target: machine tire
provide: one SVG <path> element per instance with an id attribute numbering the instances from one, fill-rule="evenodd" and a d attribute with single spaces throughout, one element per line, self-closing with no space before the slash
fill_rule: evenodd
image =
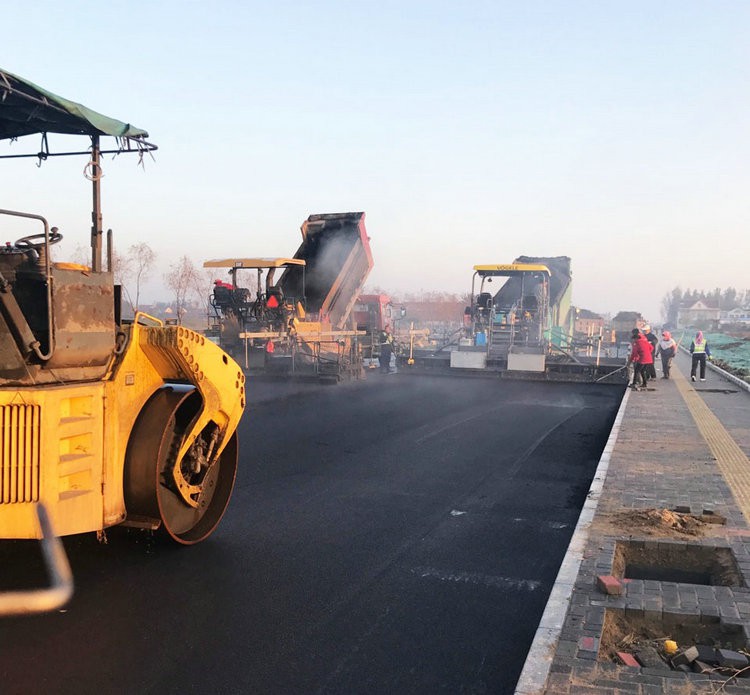
<path id="1" fill-rule="evenodd" d="M 209 469 L 201 483 L 213 489 L 206 492 L 202 505 L 196 508 L 187 504 L 169 484 L 169 468 L 173 453 L 180 446 L 187 426 L 201 407 L 201 398 L 196 390 L 188 387 L 166 386 L 155 393 L 141 411 L 132 431 L 126 454 L 124 476 L 124 496 L 128 515 L 155 519 L 161 522 L 159 531 L 173 541 L 185 545 L 191 545 L 203 540 L 212 533 L 222 518 L 230 499 L 235 480 L 238 456 L 237 435 L 233 433 L 217 462 Z"/>

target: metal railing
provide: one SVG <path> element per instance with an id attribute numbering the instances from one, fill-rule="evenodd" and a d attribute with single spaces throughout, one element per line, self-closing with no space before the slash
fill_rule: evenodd
<path id="1" fill-rule="evenodd" d="M 38 503 L 35 508 L 42 533 L 41 547 L 50 584 L 47 588 L 22 591 L 8 591 L 0 593 L 0 616 L 26 615 L 47 612 L 59 609 L 66 604 L 73 594 L 74 587 L 72 573 L 62 542 L 55 534 L 45 507 Z"/>

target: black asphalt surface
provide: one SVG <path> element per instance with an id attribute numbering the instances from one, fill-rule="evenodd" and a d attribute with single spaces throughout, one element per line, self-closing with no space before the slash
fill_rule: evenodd
<path id="1" fill-rule="evenodd" d="M 215 535 L 197 547 L 181 548 L 159 545 L 145 532 L 114 528 L 103 546 L 91 534 L 65 540 L 76 580 L 76 594 L 63 613 L 0 620 L 0 693 L 512 693 L 620 402 L 622 388 L 589 385 L 533 383 L 459 378 L 425 378 L 398 374 L 335 386 L 292 387 L 281 384 L 250 384 L 249 408 L 242 423 L 239 474 L 229 510 Z M 39 571 L 34 542 L 5 542 L 0 544 L 3 585 L 20 586 L 35 580 Z"/>

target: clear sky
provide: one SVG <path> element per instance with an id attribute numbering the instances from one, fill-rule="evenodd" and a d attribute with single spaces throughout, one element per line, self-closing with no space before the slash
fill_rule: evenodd
<path id="1" fill-rule="evenodd" d="M 120 250 L 145 240 L 157 251 L 162 269 L 184 253 L 198 262 L 219 256 L 291 255 L 300 244 L 299 225 L 311 213 L 365 210 L 376 265 L 367 283 L 395 291 L 469 291 L 473 264 L 505 263 L 520 255 L 569 255 L 573 262 L 575 304 L 596 311 L 636 310 L 657 322 L 661 297 L 672 288 L 748 287 L 750 200 L 750 1 L 468 1 L 210 2 L 42 2 L 12 4 L 3 11 L 2 67 L 61 95 L 148 130 L 159 150 L 143 171 L 129 158 L 105 162 L 104 225 L 114 229 Z M 43 213 L 66 234 L 67 248 L 88 243 L 90 197 L 81 159 L 59 158 L 37 169 L 33 160 L 0 161 L 1 206 Z"/>

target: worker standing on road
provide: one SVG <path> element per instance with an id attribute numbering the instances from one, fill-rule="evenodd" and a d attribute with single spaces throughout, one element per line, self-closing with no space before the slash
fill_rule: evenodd
<path id="1" fill-rule="evenodd" d="M 670 332 L 666 330 L 662 330 L 662 337 L 659 341 L 656 354 L 661 356 L 663 374 L 662 379 L 669 379 L 672 360 L 676 354 L 677 348 L 677 344 L 671 336 Z"/>
<path id="2" fill-rule="evenodd" d="M 691 381 L 696 382 L 696 373 L 698 365 L 700 365 L 700 381 L 705 381 L 706 361 L 711 355 L 708 344 L 703 335 L 702 331 L 698 331 L 690 347 L 690 351 L 692 355 L 691 372 Z"/>
<path id="3" fill-rule="evenodd" d="M 381 374 L 382 373 L 388 374 L 390 370 L 390 363 L 393 350 L 393 337 L 390 332 L 390 328 L 388 324 L 386 325 L 381 333 L 379 362 Z"/>
<path id="4" fill-rule="evenodd" d="M 631 332 L 632 342 L 632 347 L 628 362 L 633 364 L 634 368 L 633 381 L 630 387 L 635 390 L 639 389 L 638 381 L 642 382 L 640 387 L 646 390 L 650 373 L 650 369 L 653 365 L 653 351 L 650 344 L 644 335 L 640 333 L 639 329 L 635 328 Z"/>
<path id="5" fill-rule="evenodd" d="M 658 345 L 659 339 L 651 330 L 651 326 L 647 324 L 642 328 L 646 339 L 650 345 L 655 358 Z M 656 372 L 653 360 L 649 368 L 649 378 L 656 379 Z"/>

